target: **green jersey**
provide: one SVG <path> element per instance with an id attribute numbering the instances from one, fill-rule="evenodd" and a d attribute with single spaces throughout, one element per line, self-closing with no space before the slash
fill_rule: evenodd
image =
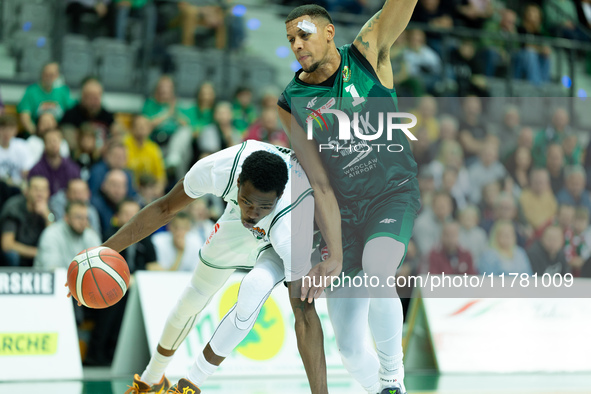
<path id="1" fill-rule="evenodd" d="M 308 84 L 298 79 L 299 71 L 283 92 L 279 105 L 292 113 L 305 132 L 312 131 L 311 135 L 318 145 L 321 159 L 328 174 L 339 203 L 355 200 L 370 199 L 383 194 L 393 192 L 401 185 L 414 179 L 417 173 L 417 165 L 404 132 L 398 129 L 387 132 L 387 114 L 398 112 L 396 92 L 383 86 L 372 67 L 359 51 L 351 44 L 338 48 L 341 58 L 341 63 L 335 79 L 319 85 Z M 378 114 L 383 114 L 383 131 L 377 139 L 371 141 L 357 137 L 354 132 L 350 132 L 351 140 L 344 140 L 339 138 L 340 127 L 337 123 L 337 116 L 315 116 L 313 112 L 324 109 L 338 109 L 347 114 L 353 127 L 355 111 L 363 119 L 362 112 L 373 116 L 369 126 L 361 120 L 357 124 L 361 134 L 375 134 L 378 129 Z M 393 121 L 398 124 L 405 122 Z"/>
<path id="2" fill-rule="evenodd" d="M 29 113 L 33 122 L 37 122 L 39 116 L 45 112 L 51 112 L 59 123 L 66 110 L 70 109 L 73 103 L 70 97 L 70 92 L 68 87 L 64 85 L 54 87 L 48 92 L 43 89 L 39 83 L 36 83 L 27 87 L 24 95 L 17 108 L 19 113 Z"/>

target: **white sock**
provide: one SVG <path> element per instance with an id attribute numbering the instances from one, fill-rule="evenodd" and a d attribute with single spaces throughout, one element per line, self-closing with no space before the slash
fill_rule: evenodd
<path id="1" fill-rule="evenodd" d="M 381 388 L 381 384 L 378 382 L 376 383 L 370 387 L 364 389 L 366 390 L 368 394 L 378 394 Z"/>
<path id="2" fill-rule="evenodd" d="M 191 369 L 188 374 L 187 379 L 193 383 L 198 386 L 202 385 L 209 376 L 210 376 L 217 370 L 218 366 L 212 364 L 207 361 L 202 353 L 200 353 Z"/>
<path id="3" fill-rule="evenodd" d="M 148 365 L 142 375 L 141 380 L 151 385 L 159 383 L 163 375 L 165 370 L 169 364 L 172 360 L 173 356 L 165 356 L 157 352 L 156 352 L 152 357 Z"/>

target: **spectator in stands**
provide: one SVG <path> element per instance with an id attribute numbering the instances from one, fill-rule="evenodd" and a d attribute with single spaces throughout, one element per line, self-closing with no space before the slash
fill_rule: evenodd
<path id="1" fill-rule="evenodd" d="M 512 52 L 517 44 L 511 41 L 503 41 L 487 38 L 485 38 L 480 42 L 483 49 L 480 56 L 483 58 L 485 66 L 484 72 L 487 77 L 500 76 L 505 76 L 509 66 Z M 517 33 L 517 15 L 512 9 L 503 9 L 499 11 L 500 15 L 500 20 L 492 18 L 485 22 L 483 29 L 487 34 L 488 37 L 499 35 L 508 40 L 516 37 Z"/>
<path id="2" fill-rule="evenodd" d="M 89 123 L 85 123 L 80 128 L 77 134 L 77 142 L 72 153 L 72 159 L 80 166 L 81 176 L 82 180 L 89 181 L 91 168 L 101 160 L 101 150 L 97 145 L 97 132 L 94 125 Z"/>
<path id="3" fill-rule="evenodd" d="M 408 38 L 408 46 L 404 52 L 404 59 L 407 65 L 409 76 L 416 78 L 422 81 L 427 92 L 434 93 L 436 82 L 440 80 L 442 69 L 441 59 L 439 55 L 425 43 L 425 33 L 418 29 L 408 30 L 406 34 Z"/>
<path id="4" fill-rule="evenodd" d="M 469 96 L 463 99 L 462 106 L 462 112 L 460 117 L 459 136 L 459 140 L 462 146 L 465 156 L 465 163 L 469 167 L 478 157 L 488 134 L 488 130 L 482 117 L 482 102 L 480 98 L 475 96 Z"/>
<path id="5" fill-rule="evenodd" d="M 514 78 L 523 78 L 535 85 L 540 85 L 550 81 L 550 60 L 551 48 L 543 44 L 522 44 L 522 48 L 516 55 L 514 61 Z M 518 33 L 523 35 L 534 36 L 538 38 L 548 36 L 542 24 L 542 12 L 538 5 L 532 3 L 527 5 L 524 9 L 524 13 L 522 19 L 521 24 L 518 28 Z"/>
<path id="6" fill-rule="evenodd" d="M 69 157 L 62 157 L 60 153 L 60 148 L 62 141 L 62 132 L 58 129 L 54 129 L 46 132 L 44 136 L 45 147 L 43 155 L 41 159 L 36 165 L 32 167 L 29 173 L 29 177 L 38 176 L 42 176 L 48 179 L 50 184 L 50 194 L 52 195 L 56 193 L 60 190 L 67 187 L 69 180 L 76 178 L 80 178 L 80 169 L 77 164 L 72 161 Z"/>
<path id="7" fill-rule="evenodd" d="M 574 1 L 570 0 L 545 0 L 543 3 L 543 9 L 545 17 L 545 29 L 550 32 L 552 36 L 578 40 L 584 40 L 586 36 L 577 25 L 578 25 L 578 17 L 577 8 Z"/>
<path id="8" fill-rule="evenodd" d="M 148 265 L 153 264 L 157 261 L 154 247 L 152 242 L 151 237 L 146 237 L 140 241 L 131 245 L 120 253 L 125 259 L 128 264 L 131 274 L 137 270 L 144 270 Z M 140 206 L 136 201 L 129 199 L 125 199 L 118 205 L 116 213 L 113 219 L 113 224 L 107 232 L 107 239 L 114 234 L 120 228 L 124 225 L 140 210 Z"/>
<path id="9" fill-rule="evenodd" d="M 123 142 L 126 145 L 128 161 L 127 168 L 134 173 L 136 184 L 138 183 L 141 175 L 148 174 L 155 178 L 162 192 L 166 185 L 166 175 L 164 162 L 160 148 L 156 143 L 148 139 L 151 129 L 149 120 L 142 116 L 135 116 L 131 133 L 126 136 Z"/>
<path id="10" fill-rule="evenodd" d="M 99 20 L 99 24 L 104 24 L 108 23 L 109 4 L 112 0 L 65 0 L 68 4 L 66 8 L 66 14 L 68 17 L 69 32 L 76 34 L 83 34 L 85 30 L 82 25 L 83 15 L 88 14 L 95 15 Z"/>
<path id="11" fill-rule="evenodd" d="M 569 131 L 563 140 L 562 145 L 564 156 L 565 163 L 568 165 L 577 165 L 582 164 L 583 158 L 583 150 L 581 144 L 579 144 L 577 135 L 575 132 Z"/>
<path id="12" fill-rule="evenodd" d="M 429 272 L 432 274 L 440 274 L 444 273 L 448 274 L 461 275 L 466 274 L 471 275 L 478 274 L 473 263 L 473 259 L 469 251 L 460 246 L 459 239 L 460 227 L 458 223 L 454 221 L 444 223 L 440 237 L 442 243 L 434 247 L 429 254 L 428 260 L 429 262 Z"/>
<path id="13" fill-rule="evenodd" d="M 2 100 L 1 95 L 0 96 L 0 115 L 3 115 L 4 113 L 4 104 Z"/>
<path id="14" fill-rule="evenodd" d="M 92 195 L 91 200 L 92 205 L 97 209 L 100 219 L 103 239 L 107 239 L 108 232 L 110 231 L 112 224 L 112 219 L 116 211 L 118 206 L 127 196 L 127 176 L 124 171 L 117 169 L 113 169 L 107 173 L 100 189 L 99 193 Z"/>
<path id="15" fill-rule="evenodd" d="M 265 142 L 271 143 L 271 144 L 285 147 L 289 147 L 289 140 L 283 129 L 279 124 L 278 114 L 276 108 L 267 108 L 262 111 L 259 119 L 249 127 L 245 135 L 244 140 L 252 139 Z"/>
<path id="16" fill-rule="evenodd" d="M 432 143 L 438 140 L 440 135 L 439 122 L 437 117 L 438 107 L 437 100 L 431 96 L 424 96 L 419 99 L 418 108 L 411 112 L 417 117 L 417 123 L 416 128 L 424 127 L 427 131 L 428 141 Z"/>
<path id="17" fill-rule="evenodd" d="M 462 97 L 472 94 L 482 97 L 486 97 L 490 95 L 488 89 L 486 79 L 484 76 L 484 67 L 476 56 L 476 47 L 474 43 L 471 39 L 463 39 L 458 47 L 451 50 L 449 57 L 449 64 L 447 68 L 447 74 L 457 84 L 457 96 Z"/>
<path id="18" fill-rule="evenodd" d="M 214 122 L 205 128 L 200 134 L 198 140 L 199 150 L 202 156 L 207 155 L 237 144 L 242 141 L 242 136 L 239 130 L 234 127 L 232 115 L 232 105 L 228 102 L 217 102 L 214 113 Z"/>
<path id="19" fill-rule="evenodd" d="M 430 27 L 442 30 L 451 30 L 454 25 L 453 16 L 454 11 L 447 1 L 435 0 L 420 0 L 414 10 L 411 21 L 419 23 L 428 24 Z M 428 45 L 435 50 L 438 54 L 442 55 L 442 45 L 441 34 L 430 32 L 428 32 L 426 37 Z"/>
<path id="20" fill-rule="evenodd" d="M 563 231 L 563 236 L 566 244 L 567 239 L 571 239 L 573 235 L 573 231 L 575 216 L 575 206 L 571 205 L 563 204 L 559 204 L 558 211 L 556 217 L 555 224 L 559 226 Z"/>
<path id="21" fill-rule="evenodd" d="M 505 109 L 502 123 L 490 131 L 498 138 L 500 145 L 500 157 L 505 158 L 510 154 L 511 150 L 515 148 L 517 144 L 517 141 L 521 127 L 519 108 L 514 105 L 508 105 Z"/>
<path id="22" fill-rule="evenodd" d="M 423 127 L 416 127 L 412 129 L 414 135 L 417 139 L 417 141 L 414 141 L 411 147 L 415 160 L 419 169 L 420 169 L 430 164 L 433 160 L 431 147 L 428 135 L 428 130 Z"/>
<path id="23" fill-rule="evenodd" d="M 191 271 L 195 268 L 196 262 L 195 256 L 198 256 L 199 250 L 203 243 L 200 239 L 197 233 L 191 232 L 191 217 L 186 213 L 180 211 L 171 221 L 167 226 L 167 231 L 158 232 L 151 237 L 155 248 L 158 263 L 149 265 L 147 268 L 153 270 L 184 271 Z"/>
<path id="24" fill-rule="evenodd" d="M 81 98 L 79 102 L 65 113 L 60 123 L 68 140 L 73 147 L 77 139 L 77 132 L 85 122 L 93 125 L 97 131 L 97 144 L 99 148 L 104 145 L 116 126 L 113 113 L 105 109 L 102 104 L 103 87 L 95 77 L 90 77 L 84 80 L 81 90 Z"/>
<path id="25" fill-rule="evenodd" d="M 197 199 L 187 207 L 187 212 L 190 216 L 192 223 L 190 231 L 191 233 L 195 233 L 200 239 L 200 245 L 203 245 L 212 231 L 215 223 L 211 219 L 211 211 L 209 210 L 206 198 L 197 198 Z"/>
<path id="26" fill-rule="evenodd" d="M 433 174 L 429 167 L 423 167 L 418 173 L 418 179 L 419 189 L 421 196 L 421 202 L 422 204 L 420 212 L 423 212 L 428 209 L 432 208 L 432 201 L 436 190 L 434 178 Z"/>
<path id="27" fill-rule="evenodd" d="M 191 130 L 193 111 L 188 107 L 180 105 L 177 101 L 175 93 L 173 80 L 168 75 L 164 75 L 159 79 L 154 91 L 153 98 L 148 98 L 144 104 L 142 114 L 150 120 L 152 132 L 150 138 L 161 147 L 167 169 L 178 174 L 184 174 L 189 167 L 191 156 Z"/>
<path id="28" fill-rule="evenodd" d="M 484 186 L 482 190 L 482 197 L 480 205 L 478 207 L 481 213 L 481 227 L 484 227 L 486 222 L 489 220 L 494 220 L 495 214 L 495 210 L 496 202 L 499 197 L 501 193 L 501 185 L 499 181 L 494 181 Z"/>
<path id="29" fill-rule="evenodd" d="M 467 200 L 465 194 L 456 186 L 458 182 L 458 170 L 453 167 L 446 167 L 443 174 L 442 179 L 442 184 L 441 189 L 447 193 L 452 197 L 453 207 L 453 212 L 452 216 L 456 217 L 457 211 L 462 209 L 466 206 Z"/>
<path id="30" fill-rule="evenodd" d="M 570 236 L 565 237 L 565 244 L 564 251 L 566 259 L 571 271 L 575 277 L 585 276 L 582 273 L 588 271 L 591 265 L 591 229 L 589 226 L 589 211 L 584 207 L 578 207 L 574 214 L 574 223 L 573 230 Z M 588 275 L 584 277 L 590 277 Z"/>
<path id="31" fill-rule="evenodd" d="M 547 272 L 551 275 L 556 273 L 565 274 L 570 271 L 563 248 L 564 244 L 564 239 L 562 229 L 556 225 L 551 225 L 546 228 L 543 233 L 542 238 L 536 241 L 533 245 L 528 248 L 527 253 L 532 265 L 532 271 L 540 276 Z"/>
<path id="32" fill-rule="evenodd" d="M 526 223 L 530 225 L 534 231 L 539 229 L 543 226 L 547 225 L 553 218 L 557 211 L 557 201 L 551 189 L 549 175 L 547 169 L 534 169 L 531 173 L 530 186 L 523 190 L 519 199 L 520 208 Z"/>
<path id="33" fill-rule="evenodd" d="M 530 173 L 532 168 L 532 159 L 530 150 L 524 147 L 519 147 L 515 152 L 508 157 L 505 166 L 514 183 L 514 193 L 518 198 L 524 188 L 525 189 L 529 184 Z"/>
<path id="34" fill-rule="evenodd" d="M 168 145 L 170 137 L 182 127 L 189 125 L 191 120 L 186 109 L 178 104 L 176 99 L 173 80 L 169 76 L 163 75 L 158 81 L 152 98 L 148 98 L 144 104 L 142 114 L 150 120 L 152 129 L 151 139 L 164 148 Z"/>
<path id="35" fill-rule="evenodd" d="M 448 140 L 453 140 L 457 142 L 458 134 L 458 130 L 459 124 L 456 118 L 447 114 L 445 114 L 440 117 L 439 122 L 439 138 L 431 144 L 432 157 L 436 157 L 441 148 L 441 144 Z M 462 152 L 462 163 L 463 161 L 463 150 Z"/>
<path id="36" fill-rule="evenodd" d="M 55 220 L 63 219 L 68 203 L 77 202 L 81 202 L 87 205 L 88 220 L 90 226 L 98 235 L 102 235 L 99 216 L 95 207 L 89 204 L 90 202 L 90 191 L 86 182 L 81 179 L 71 179 L 68 183 L 67 188 L 59 191 L 50 198 L 49 203 L 49 207 L 55 218 Z"/>
<path id="37" fill-rule="evenodd" d="M 43 269 L 68 268 L 71 260 L 82 250 L 99 245 L 101 241 L 98 234 L 93 229 L 89 227 L 87 203 L 79 201 L 68 202 L 66 207 L 65 216 L 43 230 L 39 241 L 38 252 L 34 261 L 34 267 Z"/>
<path id="38" fill-rule="evenodd" d="M 424 210 L 417 218 L 413 233 L 418 247 L 422 255 L 426 256 L 429 252 L 440 240 L 441 231 L 445 222 L 451 218 L 452 210 L 453 209 L 451 197 L 446 193 L 442 192 L 436 192 L 433 197 L 432 207 Z"/>
<path id="39" fill-rule="evenodd" d="M 493 4 L 491 0 L 461 0 L 457 7 L 457 11 L 459 18 L 464 26 L 473 29 L 481 30 L 486 20 L 493 16 L 494 9 L 493 8 Z"/>
<path id="40" fill-rule="evenodd" d="M 555 143 L 553 143 L 547 146 L 547 152 L 546 167 L 549 173 L 551 186 L 553 193 L 557 195 L 564 185 L 564 155 L 562 146 Z"/>
<path id="41" fill-rule="evenodd" d="M 258 116 L 257 111 L 254 105 L 253 94 L 252 90 L 248 87 L 242 86 L 236 90 L 232 103 L 232 113 L 234 126 L 240 133 L 244 133 L 256 120 Z"/>
<path id="42" fill-rule="evenodd" d="M 532 267 L 527 254 L 521 247 L 516 244 L 516 237 L 513 225 L 510 221 L 500 220 L 493 225 L 490 238 L 490 248 L 483 253 L 478 262 L 479 271 L 487 274 L 491 273 L 495 275 L 514 273 L 523 273 L 532 274 Z"/>
<path id="43" fill-rule="evenodd" d="M 570 118 L 568 112 L 563 108 L 557 108 L 553 113 L 551 123 L 546 129 L 537 132 L 534 139 L 532 153 L 535 167 L 546 167 L 546 160 L 547 146 L 553 143 L 562 144 L 564 140 L 567 136 L 570 130 Z"/>
<path id="44" fill-rule="evenodd" d="M 35 125 L 39 116 L 45 112 L 52 112 L 55 118 L 59 122 L 67 109 L 71 106 L 70 91 L 68 87 L 60 82 L 59 66 L 58 63 L 52 62 L 45 65 L 42 70 L 40 82 L 27 87 L 24 95 L 17 108 L 19 113 L 21 122 L 26 131 L 30 134 L 35 134 L 36 129 Z"/>
<path id="45" fill-rule="evenodd" d="M 440 148 L 435 160 L 434 159 L 428 167 L 433 175 L 436 189 L 441 188 L 443 180 L 443 174 L 446 168 L 450 167 L 455 169 L 458 173 L 456 182 L 453 188 L 453 195 L 458 197 L 463 196 L 465 200 L 471 191 L 470 179 L 468 170 L 465 168 L 463 158 L 463 152 L 461 146 L 456 140 L 446 139 L 441 143 Z"/>
<path id="46" fill-rule="evenodd" d="M 16 138 L 17 130 L 17 123 L 15 118 L 9 115 L 0 115 L 0 179 L 10 185 L 20 187 L 26 177 L 26 173 L 29 169 L 26 158 L 28 156 L 27 145 L 22 139 Z"/>
<path id="47" fill-rule="evenodd" d="M 479 204 L 482 196 L 482 188 L 487 184 L 494 181 L 500 181 L 504 179 L 507 174 L 505 167 L 499 162 L 498 157 L 499 143 L 497 138 L 491 135 L 486 138 L 483 146 L 480 152 L 479 157 L 468 169 L 470 181 L 471 193 L 470 198 L 473 204 Z"/>
<path id="48" fill-rule="evenodd" d="M 148 0 L 113 0 L 116 6 L 115 17 L 115 37 L 124 42 L 127 36 L 128 21 L 130 16 L 136 17 L 143 22 L 143 30 L 142 34 L 143 38 L 152 41 L 156 32 L 157 18 L 156 9 L 148 5 Z"/>
<path id="49" fill-rule="evenodd" d="M 130 171 L 127 170 L 127 152 L 124 143 L 114 141 L 108 144 L 105 150 L 102 160 L 91 167 L 88 183 L 92 195 L 98 194 L 106 174 L 111 170 L 116 169 L 123 170 L 128 179 L 127 186 L 128 197 L 134 197 L 136 193 L 133 184 L 133 176 Z"/>
<path id="50" fill-rule="evenodd" d="M 423 84 L 419 78 L 410 75 L 408 66 L 405 60 L 405 53 L 407 49 L 407 36 L 406 32 L 402 32 L 398 38 L 394 43 L 390 50 L 390 57 L 393 73 L 393 80 L 399 97 L 422 97 L 425 93 Z"/>
<path id="51" fill-rule="evenodd" d="M 138 184 L 138 191 L 137 200 L 140 206 L 146 206 L 160 197 L 163 196 L 163 191 L 160 183 L 152 176 L 148 174 L 144 174 L 139 177 Z"/>
<path id="52" fill-rule="evenodd" d="M 24 195 L 19 194 L 10 198 L 4 205 L 0 214 L 1 232 L 1 244 L 4 260 L 9 266 L 18 266 L 29 267 L 33 265 L 33 261 L 38 251 L 37 247 L 40 236 L 45 227 L 53 222 L 54 217 L 48 207 L 49 191 L 49 181 L 43 177 L 36 176 L 30 178 Z"/>
<path id="53" fill-rule="evenodd" d="M 459 217 L 460 228 L 459 237 L 459 244 L 465 249 L 469 251 L 472 257 L 473 261 L 478 261 L 481 255 L 488 248 L 488 236 L 484 229 L 478 226 L 479 220 L 479 212 L 477 206 L 469 205 L 462 210 L 460 210 Z"/>
<path id="54" fill-rule="evenodd" d="M 279 98 L 280 92 L 273 86 L 267 86 L 262 92 L 260 102 L 260 106 L 261 110 L 269 108 L 276 108 L 277 104 L 278 96 Z"/>
<path id="55" fill-rule="evenodd" d="M 36 164 L 42 158 L 45 147 L 44 140 L 44 136 L 47 131 L 57 129 L 58 125 L 52 112 L 45 112 L 40 115 L 37 121 L 36 129 L 36 133 L 29 136 L 26 140 L 28 153 L 27 156 L 29 165 L 29 169 Z M 70 157 L 70 151 L 68 143 L 65 139 L 62 139 L 60 150 L 61 157 Z"/>
<path id="56" fill-rule="evenodd" d="M 205 82 L 197 89 L 196 102 L 196 118 L 194 126 L 197 134 L 206 126 L 213 122 L 213 114 L 216 101 L 216 92 L 212 82 Z"/>
<path id="57" fill-rule="evenodd" d="M 21 188 L 17 187 L 7 184 L 4 180 L 0 179 L 0 213 L 3 207 L 8 200 L 12 197 L 16 195 L 21 195 Z M 3 254 L 4 253 L 0 252 L 0 267 L 2 264 L 3 258 Z M 1 232 L 1 226 L 0 229 Z"/>
<path id="58" fill-rule="evenodd" d="M 565 186 L 557 195 L 558 202 L 562 204 L 568 204 L 578 206 L 583 206 L 591 212 L 591 193 L 585 189 L 586 173 L 583 167 L 579 165 L 574 166 L 570 166 L 565 169 Z"/>
<path id="59" fill-rule="evenodd" d="M 486 219 L 482 221 L 481 226 L 487 233 L 491 232 L 492 227 L 497 220 L 505 220 L 509 221 L 513 224 L 516 236 L 516 241 L 519 246 L 525 247 L 532 234 L 532 230 L 527 226 L 522 224 L 519 219 L 517 202 L 511 194 L 505 192 L 501 192 L 496 199 L 494 203 L 494 209 L 492 218 Z"/>

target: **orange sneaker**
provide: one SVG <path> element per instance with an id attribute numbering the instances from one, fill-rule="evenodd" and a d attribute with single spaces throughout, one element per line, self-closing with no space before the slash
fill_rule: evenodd
<path id="1" fill-rule="evenodd" d="M 149 385 L 148 383 L 141 381 L 141 377 L 137 374 L 135 374 L 133 384 L 132 386 L 127 386 L 130 388 L 124 394 L 163 394 L 167 393 L 170 387 L 170 382 L 164 375 L 158 384 L 153 385 Z"/>
<path id="2" fill-rule="evenodd" d="M 200 394 L 201 390 L 195 385 L 187 379 L 183 378 L 179 380 L 178 384 L 171 386 L 167 392 L 167 394 Z"/>

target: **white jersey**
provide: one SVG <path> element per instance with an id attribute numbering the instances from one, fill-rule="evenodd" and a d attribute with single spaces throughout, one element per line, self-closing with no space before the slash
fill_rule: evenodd
<path id="1" fill-rule="evenodd" d="M 306 176 L 289 149 L 253 140 L 248 140 L 241 144 L 223 150 L 198 161 L 189 171 L 184 178 L 184 190 L 189 197 L 196 198 L 208 193 L 221 197 L 227 202 L 227 206 L 201 250 L 199 256 L 202 262 L 210 267 L 222 269 L 248 269 L 252 268 L 261 252 L 272 247 L 282 260 L 287 270 L 291 267 L 292 230 L 291 211 L 313 192 Z M 251 229 L 245 228 L 241 221 L 240 209 L 237 200 L 238 189 L 237 182 L 244 161 L 251 153 L 261 150 L 276 154 L 283 158 L 289 170 L 289 179 L 284 192 L 272 211 L 262 219 Z"/>

